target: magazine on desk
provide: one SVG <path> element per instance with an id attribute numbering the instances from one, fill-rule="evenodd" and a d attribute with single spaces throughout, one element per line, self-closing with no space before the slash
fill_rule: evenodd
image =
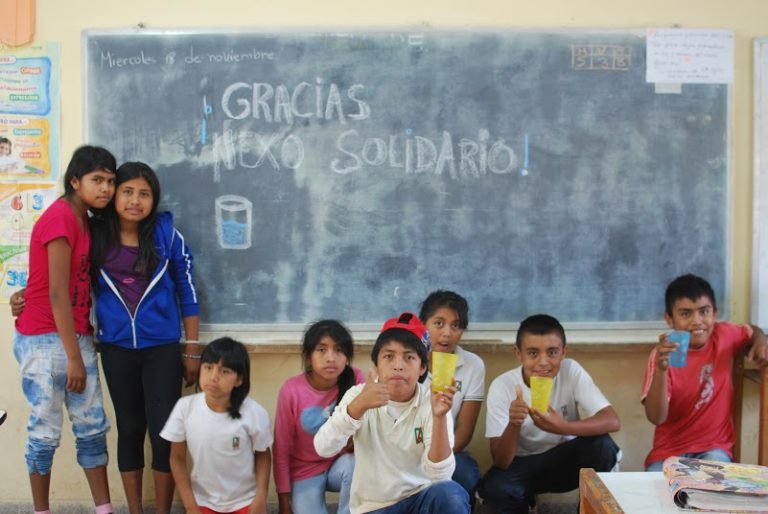
<path id="1" fill-rule="evenodd" d="M 663 467 L 664 475 L 668 482 L 675 504 L 682 509 L 708 511 L 724 511 L 750 513 L 768 513 L 768 467 L 748 464 L 729 463 L 679 457 L 670 457 L 664 461 Z"/>

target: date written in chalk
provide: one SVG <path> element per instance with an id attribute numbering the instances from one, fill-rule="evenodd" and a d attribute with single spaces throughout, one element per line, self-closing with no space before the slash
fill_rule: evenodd
<path id="1" fill-rule="evenodd" d="M 100 67 L 105 68 L 119 68 L 135 66 L 153 66 L 162 62 L 164 65 L 216 63 L 236 63 L 254 61 L 275 60 L 275 53 L 253 49 L 243 52 L 237 52 L 231 49 L 215 53 L 199 53 L 192 46 L 184 53 L 172 51 L 167 53 L 162 59 L 148 54 L 143 50 L 131 55 L 118 55 L 108 51 L 100 52 Z"/>

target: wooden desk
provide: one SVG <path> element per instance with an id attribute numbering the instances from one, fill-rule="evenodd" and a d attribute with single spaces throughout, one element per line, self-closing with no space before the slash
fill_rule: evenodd
<path id="1" fill-rule="evenodd" d="M 585 468 L 580 471 L 579 492 L 580 514 L 679 514 L 683 511 L 676 507 L 668 490 L 667 483 L 661 472 L 634 472 L 596 473 L 592 468 Z"/>

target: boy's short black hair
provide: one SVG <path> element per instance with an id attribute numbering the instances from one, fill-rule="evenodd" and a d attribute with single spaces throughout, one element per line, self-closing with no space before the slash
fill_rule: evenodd
<path id="1" fill-rule="evenodd" d="M 665 308 L 666 312 L 669 316 L 673 316 L 673 309 L 676 301 L 685 298 L 695 301 L 702 297 L 706 297 L 710 299 L 713 309 L 717 310 L 715 295 L 712 287 L 707 280 L 698 276 L 689 273 L 678 277 L 668 284 L 665 293 Z"/>
<path id="2" fill-rule="evenodd" d="M 469 313 L 469 307 L 466 299 L 460 295 L 452 291 L 446 290 L 436 290 L 429 294 L 427 298 L 422 302 L 419 317 L 424 324 L 439 309 L 444 307 L 449 308 L 455 311 L 459 319 L 459 328 L 464 330 L 468 327 Z"/>
<path id="3" fill-rule="evenodd" d="M 521 322 L 516 335 L 516 346 L 522 349 L 522 342 L 525 334 L 542 335 L 547 335 L 553 333 L 557 334 L 561 338 L 564 347 L 566 344 L 566 335 L 563 327 L 557 319 L 552 316 L 545 314 L 536 314 L 528 317 Z"/>

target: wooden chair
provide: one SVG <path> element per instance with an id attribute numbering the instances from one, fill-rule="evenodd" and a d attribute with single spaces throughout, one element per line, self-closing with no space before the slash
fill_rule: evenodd
<path id="1" fill-rule="evenodd" d="M 758 384 L 759 390 L 759 397 L 758 448 L 757 463 L 761 465 L 768 465 L 768 366 L 758 369 L 745 368 L 746 354 L 742 354 L 735 359 L 733 367 L 734 401 L 734 407 L 733 412 L 735 433 L 736 437 L 733 450 L 734 461 L 739 462 L 741 457 L 741 438 L 744 385 L 745 380 L 749 380 Z"/>

